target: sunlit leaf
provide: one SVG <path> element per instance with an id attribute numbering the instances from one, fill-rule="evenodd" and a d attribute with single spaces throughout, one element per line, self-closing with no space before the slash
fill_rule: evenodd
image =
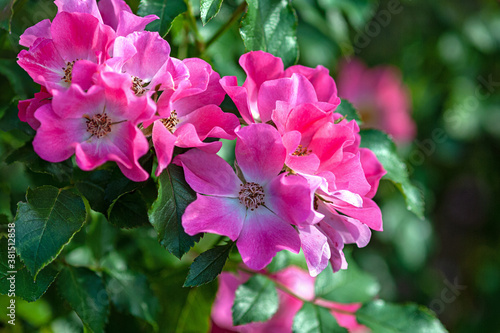
<path id="1" fill-rule="evenodd" d="M 200 14 L 203 25 L 207 24 L 211 19 L 217 15 L 221 7 L 223 0 L 201 0 L 200 3 Z"/>
<path id="2" fill-rule="evenodd" d="M 343 116 L 345 116 L 347 120 L 355 120 L 358 124 L 359 126 L 362 122 L 361 119 L 358 113 L 351 103 L 348 100 L 342 99 L 341 104 L 337 107 L 335 111 Z"/>
<path id="3" fill-rule="evenodd" d="M 296 32 L 297 22 L 296 14 L 290 2 L 286 0 L 247 0 L 248 6 L 248 10 L 241 23 L 240 33 L 245 45 L 246 49 L 250 51 L 261 50 L 268 52 L 282 59 L 286 67 L 293 65 L 298 60 L 298 49 Z"/>

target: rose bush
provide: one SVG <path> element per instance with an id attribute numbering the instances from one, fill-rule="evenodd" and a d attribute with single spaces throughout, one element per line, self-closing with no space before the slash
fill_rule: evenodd
<path id="1" fill-rule="evenodd" d="M 141 1 L 138 17 L 123 0 L 56 0 L 57 14 L 26 29 L 18 42 L 26 48 L 19 52 L 17 63 L 39 87 L 39 92 L 17 103 L 19 121 L 27 123 L 33 140 L 22 147 L 44 172 L 55 176 L 57 182 L 29 189 L 15 216 L 17 254 L 20 260 L 15 268 L 26 284 L 21 286 L 20 296 L 28 300 L 38 300 L 56 279 L 60 293 L 90 331 L 104 331 L 110 304 L 143 320 L 158 330 L 156 297 L 143 274 L 127 267 L 141 267 L 141 260 L 132 262 L 116 249 L 103 250 L 107 242 L 102 238 L 98 250 L 90 239 L 103 236 L 108 228 L 138 229 L 138 244 L 152 233 L 145 226 L 152 226 L 161 246 L 183 261 L 198 252 L 183 285 L 193 287 L 213 282 L 220 273 L 219 290 L 212 312 L 213 330 L 224 329 L 248 332 L 286 332 L 363 330 L 378 327 L 369 319 L 375 316 L 373 307 L 383 312 L 393 306 L 374 301 L 380 287 L 376 280 L 361 271 L 344 253 L 346 243 L 366 247 L 373 231 L 383 231 L 381 210 L 374 199 L 383 176 L 398 184 L 413 212 L 422 215 L 422 205 L 389 136 L 377 130 L 359 130 L 362 121 L 350 104 L 338 97 L 336 84 L 328 69 L 320 65 L 314 68 L 294 64 L 285 68 L 282 58 L 290 62 L 284 51 L 248 51 L 238 59 L 247 77 L 241 87 L 236 76 L 221 76 L 202 57 L 173 58 L 171 45 L 164 38 L 165 13 L 148 1 Z M 401 305 L 400 310 L 422 330 L 431 326 L 442 332 L 441 324 L 425 310 Z M 80 248 L 90 254 L 84 257 L 71 240 L 84 232 L 89 237 Z M 258 29 L 247 22 L 255 10 L 251 5 L 243 21 L 247 29 Z M 160 21 L 160 31 L 148 31 L 146 25 Z M 288 19 L 297 19 L 287 5 L 283 10 Z M 307 272 L 288 263 L 292 256 Z M 350 296 L 332 289 L 354 290 Z M 290 26 L 284 21 L 283 33 L 291 33 Z M 242 33 L 248 48 L 253 42 Z M 141 291 L 135 294 L 129 290 L 136 287 Z M 207 239 L 213 243 L 201 245 Z"/>

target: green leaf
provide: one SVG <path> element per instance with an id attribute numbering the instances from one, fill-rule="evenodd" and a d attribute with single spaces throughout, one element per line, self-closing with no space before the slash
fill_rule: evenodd
<path id="1" fill-rule="evenodd" d="M 59 189 L 52 186 L 42 186 L 33 190 L 29 188 L 26 195 L 27 203 L 19 202 L 15 220 L 16 230 L 16 250 L 30 272 L 35 278 L 38 272 L 57 257 L 63 248 L 82 227 L 86 219 L 86 210 L 82 198 L 69 190 Z"/>
<path id="2" fill-rule="evenodd" d="M 271 273 L 273 273 L 281 270 L 290 265 L 290 252 L 286 251 L 279 251 L 273 259 L 271 263 L 266 267 L 266 270 Z"/>
<path id="3" fill-rule="evenodd" d="M 20 297 L 29 302 L 33 302 L 40 298 L 46 291 L 55 279 L 58 273 L 58 271 L 51 265 L 40 271 L 35 282 L 33 277 L 28 271 L 21 261 L 16 255 L 12 243 L 8 244 L 8 238 L 2 238 L 0 241 L 0 294 L 7 295 L 12 292 L 15 292 L 16 297 Z M 11 285 L 14 285 L 14 290 L 11 290 Z"/>
<path id="4" fill-rule="evenodd" d="M 200 254 L 191 265 L 189 273 L 184 284 L 185 287 L 189 287 L 198 286 L 213 281 L 221 272 L 228 257 L 234 242 L 230 242 L 221 246 L 217 246 L 207 251 Z"/>
<path id="5" fill-rule="evenodd" d="M 159 187 L 158 198 L 149 211 L 149 216 L 151 223 L 158 235 L 158 239 L 161 245 L 174 255 L 180 259 L 184 253 L 188 252 L 191 247 L 201 238 L 201 235 L 190 236 L 184 232 L 182 225 L 182 216 L 187 206 L 196 199 L 196 194 L 189 186 L 185 180 L 183 168 L 170 163 L 167 169 L 163 171 L 159 178 Z"/>
<path id="6" fill-rule="evenodd" d="M 211 19 L 217 15 L 220 10 L 223 0 L 200 0 L 200 14 L 203 25 L 206 25 Z"/>
<path id="7" fill-rule="evenodd" d="M 39 272 L 35 282 L 33 276 L 28 271 L 25 266 L 15 273 L 16 296 L 20 297 L 29 302 L 33 302 L 39 299 L 47 290 L 54 281 L 59 272 L 51 264 Z M 5 285 L 2 278 L 1 288 L 0 293 L 6 294 Z"/>
<path id="8" fill-rule="evenodd" d="M 158 16 L 159 20 L 154 21 L 148 25 L 148 30 L 153 31 L 158 31 L 163 38 L 169 31 L 171 27 L 173 20 L 179 15 L 187 11 L 187 6 L 183 0 L 141 0 L 139 6 L 138 15 L 143 16 L 154 14 Z"/>
<path id="9" fill-rule="evenodd" d="M 35 132 L 28 124 L 19 120 L 18 113 L 18 107 L 19 99 L 14 97 L 8 105 L 0 106 L 0 131 L 11 132 L 15 133 L 17 132 L 22 139 L 22 142 L 27 142 L 34 136 Z M 17 63 L 12 65 L 17 66 Z M 4 156 L 1 157 L 3 160 Z"/>
<path id="10" fill-rule="evenodd" d="M 113 303 L 120 312 L 129 313 L 134 316 L 143 319 L 152 325 L 156 330 L 158 326 L 157 322 L 158 304 L 158 300 L 152 291 L 149 283 L 146 277 L 142 274 L 131 271 L 107 270 L 105 277 L 106 288 Z"/>
<path id="11" fill-rule="evenodd" d="M 83 267 L 76 267 L 66 266 L 60 273 L 58 278 L 57 285 L 60 295 L 65 299 L 80 318 L 84 324 L 86 328 L 92 332 L 104 332 L 104 328 L 106 323 L 109 312 L 109 299 L 103 281 L 95 272 Z"/>
<path id="12" fill-rule="evenodd" d="M 297 313 L 294 318 L 292 329 L 293 333 L 327 333 L 348 332 L 345 328 L 339 326 L 337 322 L 328 309 L 311 303 L 306 302 Z"/>
<path id="13" fill-rule="evenodd" d="M 139 191 L 135 191 L 130 193 L 126 193 L 117 198 L 110 206 L 108 212 L 108 218 L 109 222 L 118 227 L 123 228 L 134 228 L 149 224 L 147 204 Z"/>
<path id="14" fill-rule="evenodd" d="M 180 313 L 175 332 L 209 332 L 211 324 L 211 313 L 212 307 L 217 291 L 217 283 L 214 282 L 203 286 L 195 288 L 190 288 Z"/>
<path id="15" fill-rule="evenodd" d="M 79 191 L 89 202 L 92 209 L 108 216 L 108 212 L 110 205 L 122 195 L 144 188 L 150 182 L 155 183 L 151 180 L 144 182 L 134 182 L 124 176 L 120 169 L 116 165 L 110 164 L 106 164 L 100 169 L 89 172 L 83 171 L 77 168 L 74 171 L 75 186 Z M 141 159 L 141 164 L 148 172 L 151 168 L 150 163 L 149 154 Z"/>
<path id="16" fill-rule="evenodd" d="M 316 296 L 326 300 L 342 303 L 367 302 L 377 295 L 380 289 L 380 286 L 377 280 L 369 274 L 365 273 L 355 266 L 351 259 L 350 261 L 348 269 L 333 273 L 332 269 L 330 265 L 319 274 L 315 282 L 315 292 Z"/>
<path id="17" fill-rule="evenodd" d="M 356 317 L 358 322 L 370 328 L 373 333 L 386 333 L 395 332 L 402 333 L 406 332 L 410 333 L 427 332 L 438 333 L 447 331 L 440 322 L 430 310 L 422 306 L 415 304 L 407 304 L 403 305 L 388 303 L 382 300 L 377 300 L 364 305 L 356 313 Z"/>
<path id="18" fill-rule="evenodd" d="M 75 176 L 76 180 L 75 185 L 78 190 L 88 201 L 92 209 L 105 215 L 107 215 L 108 208 L 111 203 L 110 201 L 106 199 L 106 188 L 111 179 L 112 171 L 107 169 L 95 170 L 91 172 L 86 172 L 75 169 Z"/>
<path id="19" fill-rule="evenodd" d="M 358 113 L 354 107 L 349 101 L 345 99 L 341 99 L 341 103 L 340 104 L 336 109 L 335 111 L 340 114 L 346 117 L 347 120 L 355 120 L 360 126 L 362 123 L 362 121 Z"/>
<path id="20" fill-rule="evenodd" d="M 11 210 L 11 193 L 10 186 L 6 184 L 2 183 L 0 183 L 0 215 L 6 216 L 5 217 L 8 222 L 12 221 L 13 217 Z"/>
<path id="21" fill-rule="evenodd" d="M 383 166 L 387 173 L 384 177 L 392 181 L 396 186 L 401 191 L 405 198 L 408 210 L 416 214 L 418 217 L 423 218 L 424 214 L 424 203 L 422 195 L 418 189 L 410 182 L 407 168 L 403 161 L 398 156 L 394 142 L 384 133 L 380 131 L 372 129 L 369 129 L 360 131 L 361 139 L 361 147 L 368 148 L 373 151 Z"/>
<path id="22" fill-rule="evenodd" d="M 233 322 L 235 326 L 258 321 L 262 322 L 268 320 L 275 314 L 279 307 L 279 298 L 273 281 L 262 275 L 254 275 L 245 283 L 239 286 L 237 290 L 236 290 L 234 303 L 232 307 L 232 314 Z"/>
<path id="23" fill-rule="evenodd" d="M 8 0 L 6 1 L 2 1 L 2 7 L 0 7 L 0 28 L 4 29 L 10 33 L 11 29 L 11 24 L 13 13 L 14 15 L 13 7 L 16 0 Z"/>
<path id="24" fill-rule="evenodd" d="M 5 76 L 8 80 L 12 88 L 17 96 L 21 99 L 31 98 L 35 91 L 36 85 L 28 74 L 16 63 L 16 59 L 7 59 L 2 57 L 0 60 L 0 74 Z M 15 114 L 17 117 L 17 112 Z"/>
<path id="25" fill-rule="evenodd" d="M 73 167 L 71 159 L 58 163 L 54 163 L 43 160 L 35 153 L 31 142 L 28 143 L 9 154 L 6 159 L 6 163 L 20 162 L 25 164 L 32 171 L 36 173 L 49 174 L 55 179 L 60 182 L 69 182 L 72 176 Z"/>
<path id="26" fill-rule="evenodd" d="M 86 231 L 86 244 L 91 250 L 94 258 L 98 260 L 102 259 L 106 255 L 112 251 L 114 251 L 119 229 L 107 222 L 105 217 L 101 214 L 91 211 L 91 215 L 92 219 L 89 227 Z"/>
<path id="27" fill-rule="evenodd" d="M 211 311 L 212 307 L 218 287 L 216 281 L 194 288 L 184 288 L 182 287 L 188 272 L 183 266 L 178 269 L 170 269 L 166 271 L 166 275 L 157 278 L 159 288 L 157 294 L 163 306 L 168 311 L 163 311 L 161 316 L 159 316 L 159 332 L 165 332 L 179 333 L 186 332 L 210 332 L 211 318 Z"/>
<path id="28" fill-rule="evenodd" d="M 296 14 L 290 2 L 286 0 L 247 0 L 248 6 L 248 10 L 241 23 L 240 34 L 247 50 L 263 50 L 283 59 L 285 67 L 293 65 L 298 59 L 299 54 L 296 34 L 297 20 Z"/>

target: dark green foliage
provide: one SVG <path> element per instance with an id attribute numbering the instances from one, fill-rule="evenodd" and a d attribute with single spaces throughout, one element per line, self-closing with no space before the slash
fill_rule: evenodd
<path id="1" fill-rule="evenodd" d="M 60 189 L 50 186 L 44 186 L 34 189 L 28 189 L 26 196 L 27 203 L 22 202 L 18 204 L 18 209 L 15 220 L 16 230 L 16 250 L 30 272 L 35 278 L 39 271 L 57 257 L 62 249 L 81 228 L 86 220 L 86 211 L 82 198 L 70 190 Z"/>
<path id="2" fill-rule="evenodd" d="M 198 286 L 213 281 L 221 272 L 228 257 L 234 242 L 230 242 L 222 246 L 217 246 L 199 255 L 192 264 L 188 275 L 184 284 L 184 286 L 189 287 Z"/>
<path id="3" fill-rule="evenodd" d="M 190 236 L 185 233 L 182 224 L 182 216 L 187 206 L 196 199 L 196 194 L 185 181 L 183 171 L 181 167 L 171 164 L 167 169 L 163 171 L 159 178 L 159 185 L 158 198 L 151 208 L 149 213 L 150 221 L 158 235 L 158 239 L 161 245 L 178 258 L 180 258 L 200 239 L 201 235 Z"/>

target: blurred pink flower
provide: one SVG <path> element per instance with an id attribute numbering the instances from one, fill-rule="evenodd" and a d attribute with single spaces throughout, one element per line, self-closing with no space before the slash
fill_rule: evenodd
<path id="1" fill-rule="evenodd" d="M 265 322 L 256 322 L 238 326 L 233 326 L 232 315 L 232 307 L 234 302 L 236 289 L 251 277 L 251 274 L 239 271 L 237 275 L 231 273 L 223 272 L 219 277 L 219 289 L 212 310 L 212 320 L 213 324 L 211 333 L 237 332 L 248 333 L 288 333 L 292 331 L 293 319 L 302 306 L 304 302 L 278 288 L 279 306 L 278 310 L 272 318 Z M 294 266 L 290 266 L 269 276 L 273 280 L 282 284 L 288 288 L 294 293 L 300 297 L 309 301 L 313 301 L 315 296 L 314 291 L 314 283 L 315 279 L 307 274 L 307 272 Z M 346 304 L 337 303 L 320 299 L 318 299 L 313 302 L 319 305 L 329 308 L 340 326 L 347 328 L 351 332 L 364 332 L 366 328 L 358 323 L 353 315 L 337 312 L 335 309 L 345 312 L 355 313 L 362 305 L 358 303 Z"/>
<path id="2" fill-rule="evenodd" d="M 401 143 L 410 142 L 415 138 L 416 132 L 416 127 L 411 115 L 411 106 L 410 93 L 402 81 L 401 74 L 397 68 L 389 66 L 380 66 L 369 69 L 361 62 L 352 58 L 349 62 L 344 62 L 340 67 L 338 82 L 339 96 L 348 100 L 353 104 L 358 111 L 364 123 L 364 127 L 371 128 L 375 128 L 386 132 L 392 136 L 396 142 Z"/>

